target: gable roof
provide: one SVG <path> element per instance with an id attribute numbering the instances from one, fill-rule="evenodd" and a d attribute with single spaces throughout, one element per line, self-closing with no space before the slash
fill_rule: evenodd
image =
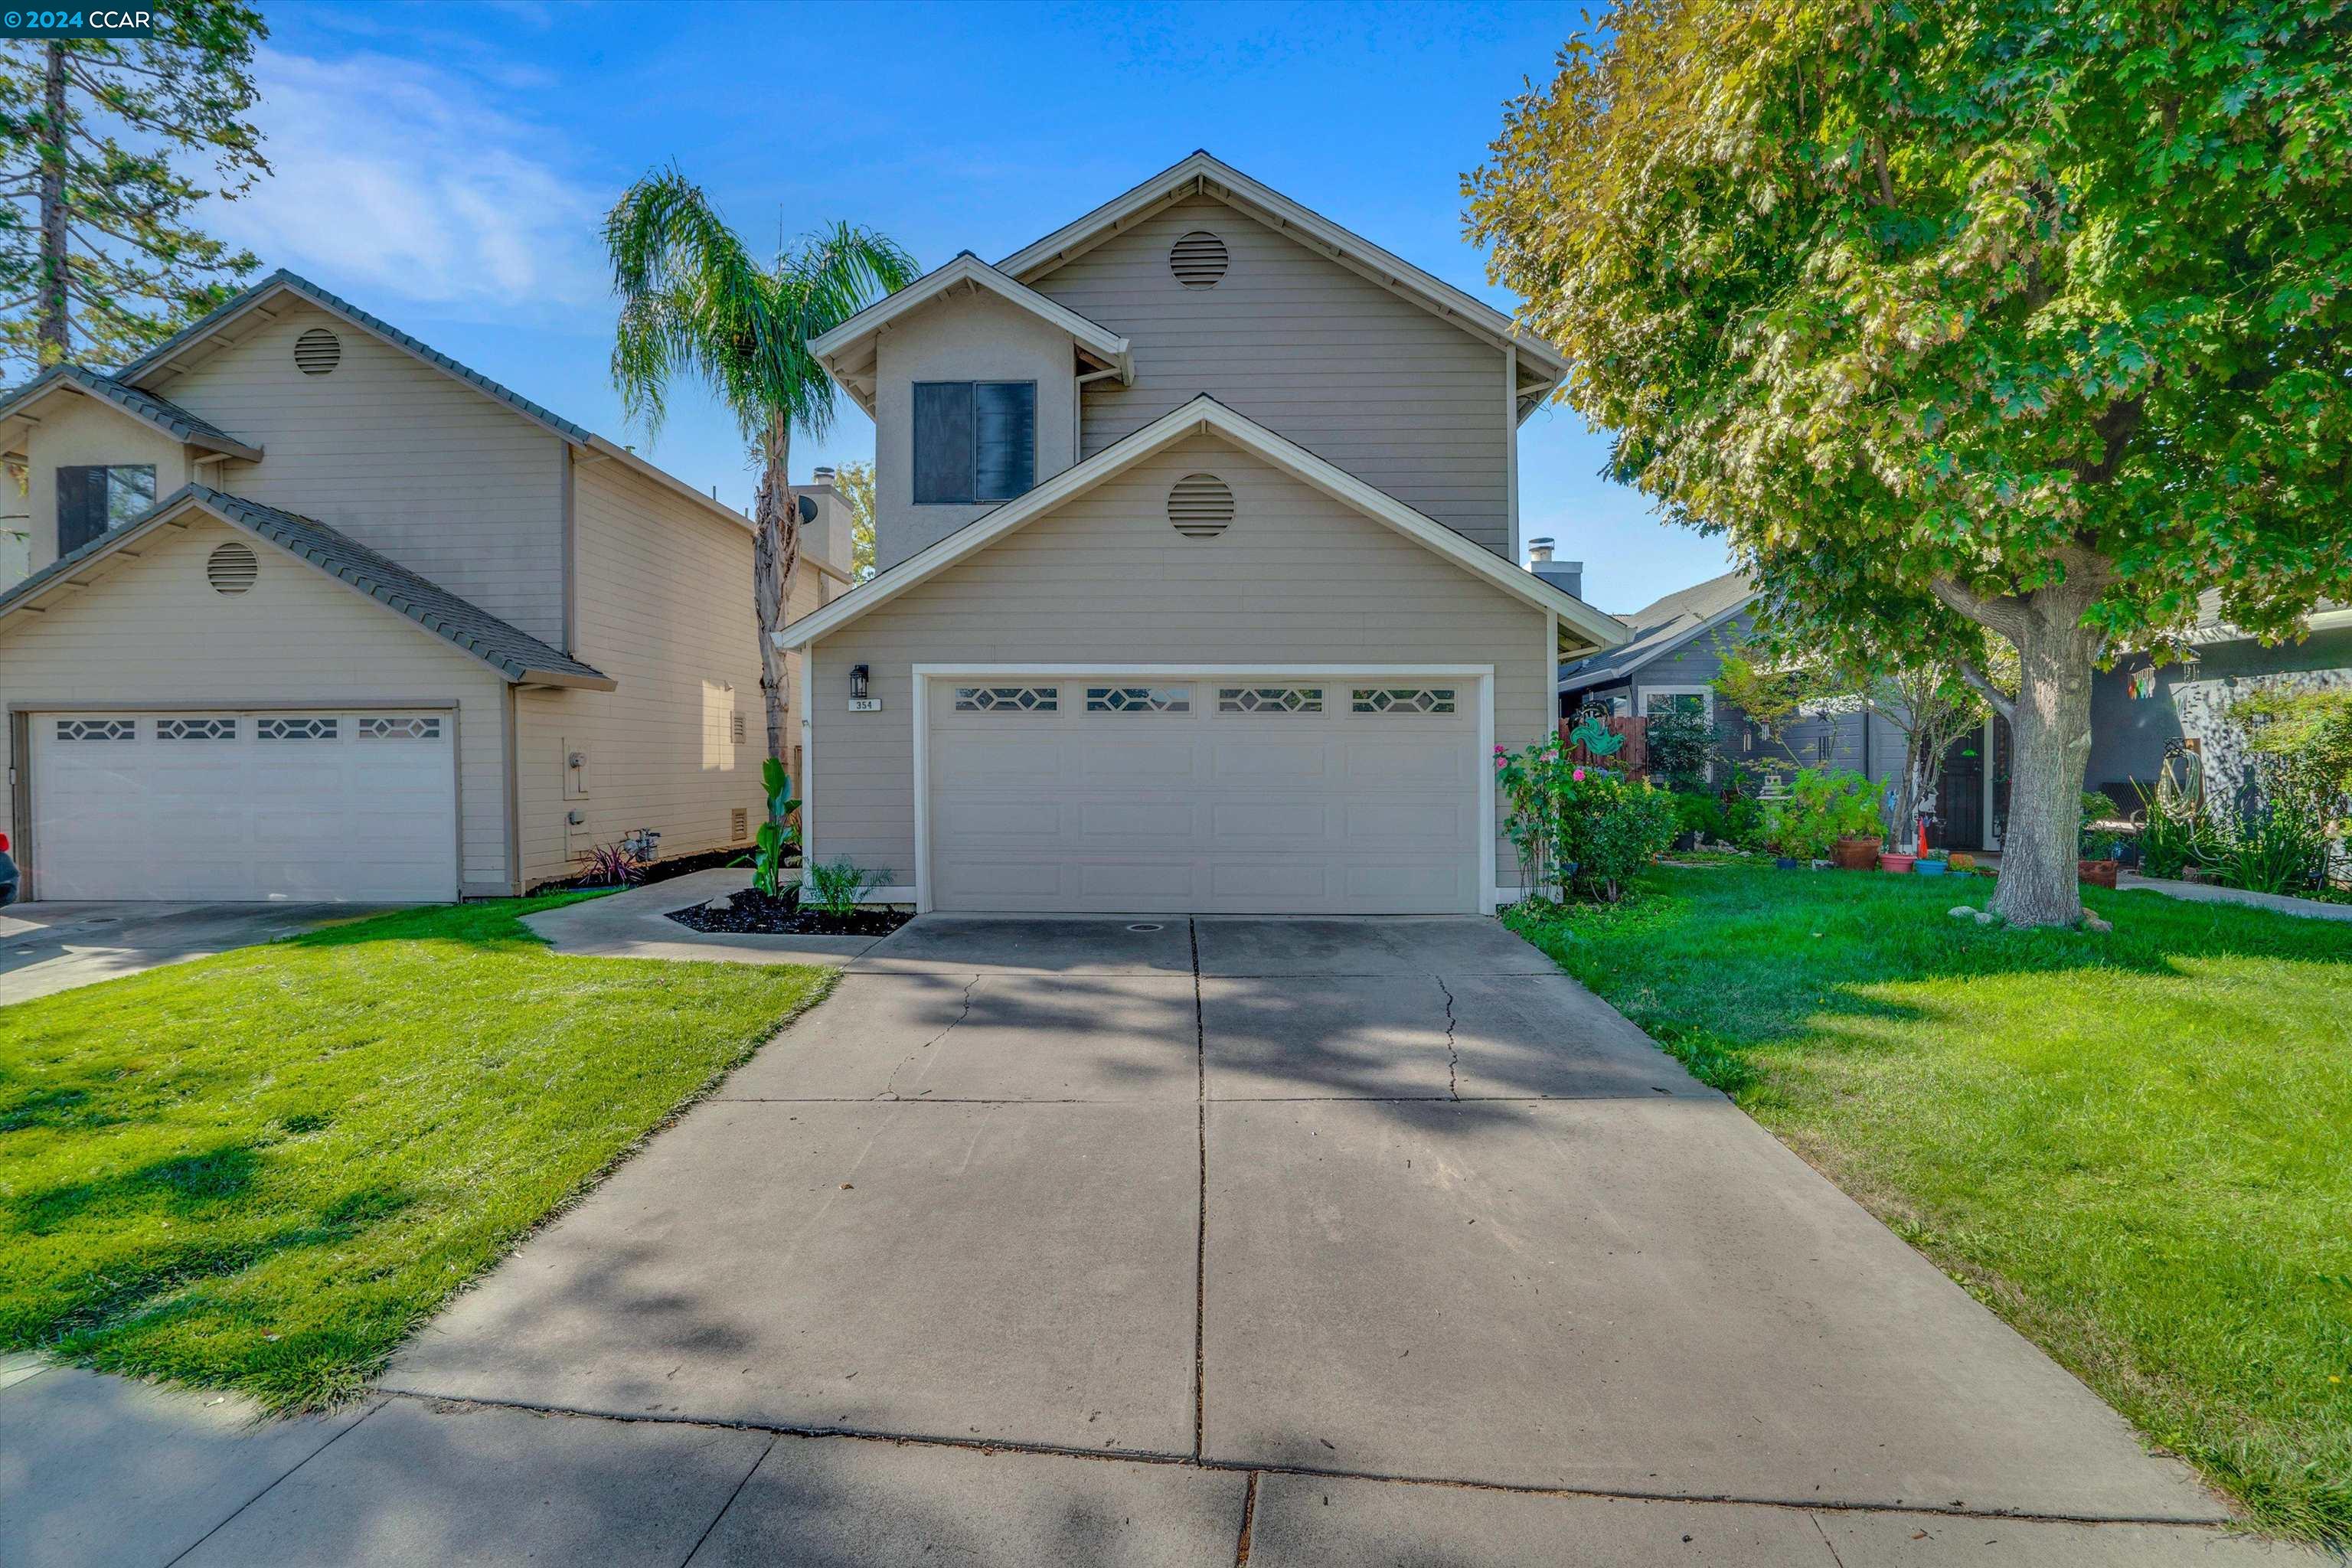
<path id="1" fill-rule="evenodd" d="M 176 490 L 139 519 L 91 540 L 0 594 L 0 623 L 54 589 L 76 583 L 77 574 L 154 530 L 194 510 L 269 543 L 408 618 L 499 670 L 510 682 L 614 689 L 614 679 L 320 522 L 201 485 L 190 484 Z"/>
<path id="2" fill-rule="evenodd" d="M 1027 285 L 1164 205 L 1198 194 L 1225 202 L 1493 344 L 1518 351 L 1523 387 L 1532 384 L 1537 396 L 1559 384 L 1567 374 L 1567 360 L 1553 345 L 1521 331 L 1509 316 L 1232 167 L 1202 149 L 998 263 L 1000 270 Z M 1534 405 L 1522 395 L 1522 416 Z"/>
<path id="3" fill-rule="evenodd" d="M 79 364 L 56 364 L 22 386 L 0 398 L 0 422 L 16 416 L 59 389 L 84 394 L 160 430 L 184 444 L 250 460 L 261 458 L 262 451 L 187 410 L 159 396 Z"/>
<path id="4" fill-rule="evenodd" d="M 803 647 L 858 618 L 1016 530 L 1181 439 L 1201 433 L 1213 433 L 1290 476 L 1418 542 L 1517 597 L 1557 615 L 1560 622 L 1596 647 L 1609 647 L 1627 634 L 1622 624 L 1203 394 L 853 589 L 846 595 L 775 633 L 779 647 Z"/>
<path id="5" fill-rule="evenodd" d="M 1664 657 L 1748 607 L 1757 593 L 1745 573 L 1735 571 L 1666 595 L 1637 612 L 1620 617 L 1631 630 L 1631 641 L 1574 664 L 1563 666 L 1558 685 L 1560 691 L 1579 690 L 1622 679 L 1658 658 Z"/>
<path id="6" fill-rule="evenodd" d="M 874 411 L 873 345 L 885 326 L 963 286 L 990 292 L 1066 333 L 1104 369 L 1115 371 L 1123 383 L 1131 382 L 1133 374 L 1129 340 L 1014 279 L 966 249 L 938 268 L 853 315 L 833 330 L 809 342 L 807 348 L 870 416 Z"/>
<path id="7" fill-rule="evenodd" d="M 251 288 L 116 372 L 115 380 L 141 390 L 172 373 L 175 363 L 205 342 L 282 294 L 291 294 L 411 355 L 422 363 L 469 386 L 571 444 L 616 460 L 677 496 L 747 531 L 754 525 L 745 516 L 627 449 L 561 416 L 436 350 L 390 323 L 289 270 L 279 268 Z"/>

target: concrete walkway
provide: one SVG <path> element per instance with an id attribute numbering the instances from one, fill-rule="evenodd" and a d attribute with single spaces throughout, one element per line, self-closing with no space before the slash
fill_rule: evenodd
<path id="1" fill-rule="evenodd" d="M 328 1419 L 246 1427 L 229 1407 L 55 1369 L 0 1389 L 0 1563 L 1335 1563 L 2159 1564 L 2312 1561 L 2220 1530 L 2227 1513 L 2179 1464 L 2146 1454 L 2116 1415 L 1617 1015 L 1490 921 L 951 920 L 926 917 L 855 958 L 833 995 L 417 1336 L 364 1405 Z"/>
<path id="2" fill-rule="evenodd" d="M 39 901 L 0 907 L 0 1005 L 18 1002 L 145 970 L 268 942 L 325 925 L 383 912 L 383 907 L 332 903 L 207 903 Z"/>
<path id="3" fill-rule="evenodd" d="M 669 961 L 838 965 L 858 955 L 883 940 L 876 937 L 772 936 L 697 931 L 668 918 L 668 911 L 693 907 L 748 888 L 752 878 L 749 869 L 721 868 L 689 874 L 528 916 L 523 922 L 563 953 L 585 956 L 657 959 Z"/>
<path id="4" fill-rule="evenodd" d="M 2188 901 L 2232 903 L 2297 917 L 2336 921 L 2352 921 L 2352 905 L 2169 879 L 2154 879 L 2123 871 L 2117 875 L 2118 891 L 2145 890 Z"/>

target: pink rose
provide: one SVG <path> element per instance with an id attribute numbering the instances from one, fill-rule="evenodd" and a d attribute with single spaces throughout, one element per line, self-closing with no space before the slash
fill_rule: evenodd
<path id="1" fill-rule="evenodd" d="M 1574 782 L 1584 782 L 1585 776 L 1585 769 L 1579 767 L 1572 770 L 1571 777 Z"/>

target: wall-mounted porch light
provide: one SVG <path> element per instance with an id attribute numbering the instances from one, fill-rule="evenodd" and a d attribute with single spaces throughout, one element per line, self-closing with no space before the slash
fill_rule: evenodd
<path id="1" fill-rule="evenodd" d="M 869 667 L 862 663 L 853 666 L 850 675 L 850 696 L 853 700 L 864 700 L 869 696 Z"/>

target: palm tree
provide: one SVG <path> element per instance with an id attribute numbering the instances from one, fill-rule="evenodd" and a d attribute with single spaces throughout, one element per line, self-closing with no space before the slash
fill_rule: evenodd
<path id="1" fill-rule="evenodd" d="M 732 411 L 762 465 L 755 508 L 754 593 L 769 755 L 787 764 L 782 661 L 771 635 L 782 626 L 799 566 L 800 512 L 788 479 L 791 439 L 795 427 L 814 438 L 827 434 L 835 416 L 835 386 L 806 345 L 880 296 L 904 286 L 918 274 L 911 256 L 886 237 L 843 222 L 820 229 L 763 267 L 717 213 L 704 192 L 674 168 L 655 170 L 632 185 L 606 216 L 604 234 L 622 305 L 611 363 L 628 414 L 650 433 L 659 428 L 671 380 L 689 376 L 709 387 Z"/>

